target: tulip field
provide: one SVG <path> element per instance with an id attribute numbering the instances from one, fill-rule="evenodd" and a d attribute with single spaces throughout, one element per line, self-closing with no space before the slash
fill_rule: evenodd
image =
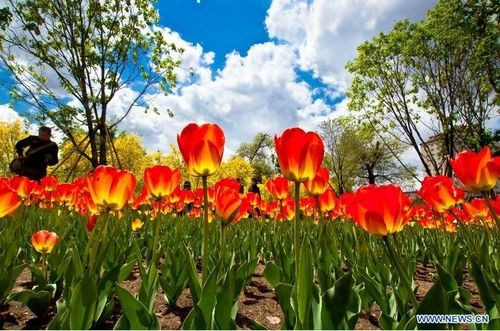
<path id="1" fill-rule="evenodd" d="M 270 196 L 265 198 L 254 192 L 240 194 L 240 183 L 234 178 L 223 179 L 209 187 L 207 179 L 218 170 L 223 156 L 225 139 L 223 132 L 217 124 L 189 124 L 177 137 L 179 149 L 190 174 L 201 178 L 201 186 L 183 191 L 181 171 L 165 165 L 147 167 L 140 183 L 134 173 L 109 166 L 100 166 L 86 176 L 69 183 L 61 183 L 51 175 L 38 182 L 21 177 L 0 178 L 0 328 L 20 327 L 12 318 L 20 307 L 29 312 L 32 325 L 50 329 L 235 329 L 239 328 L 272 329 L 500 329 L 500 198 L 490 195 L 500 175 L 500 157 L 493 157 L 487 146 L 479 152 L 464 151 L 450 161 L 455 177 L 435 176 L 425 178 L 413 199 L 393 184 L 363 186 L 354 191 L 338 196 L 331 185 L 328 170 L 323 167 L 324 144 L 316 133 L 290 127 L 274 139 L 281 175 L 263 183 Z M 166 311 L 179 312 L 178 325 L 164 324 L 161 314 Z M 438 321 L 422 320 L 426 316 L 452 316 L 463 318 Z M 267 306 L 257 304 L 261 300 L 273 301 L 276 311 L 263 311 Z M 249 302 L 254 304 L 253 312 L 242 317 Z M 420 280 L 424 273 L 429 286 L 422 288 Z M 258 295 L 249 290 L 259 287 Z"/>

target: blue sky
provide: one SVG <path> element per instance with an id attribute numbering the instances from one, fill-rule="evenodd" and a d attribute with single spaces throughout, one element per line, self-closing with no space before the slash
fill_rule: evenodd
<path id="1" fill-rule="evenodd" d="M 271 41 L 265 23 L 267 12 L 272 2 L 271 0 L 160 0 L 157 5 L 160 13 L 160 24 L 166 26 L 179 33 L 181 37 L 185 40 L 200 44 L 205 51 L 213 51 L 215 55 L 214 62 L 211 66 L 214 75 L 224 68 L 226 55 L 234 51 L 245 57 L 252 45 Z M 306 82 L 311 87 L 316 89 L 315 98 L 323 98 L 327 103 L 332 105 L 341 101 L 343 97 L 330 99 L 327 94 L 322 91 L 328 87 L 309 70 L 305 71 L 297 69 L 298 80 Z"/>
<path id="2" fill-rule="evenodd" d="M 176 145 L 176 134 L 190 122 L 216 122 L 223 128 L 226 136 L 226 155 L 230 156 L 242 142 L 250 142 L 257 132 L 265 132 L 272 135 L 281 133 L 286 127 L 299 126 L 307 130 L 315 130 L 323 120 L 346 113 L 345 93 L 352 79 L 345 69 L 345 64 L 356 56 L 356 46 L 381 32 L 388 32 L 397 20 L 408 19 L 414 21 L 424 18 L 428 9 L 433 7 L 436 0 L 159 0 L 157 4 L 160 16 L 159 28 L 166 39 L 185 49 L 182 59 L 183 63 L 177 71 L 180 86 L 170 95 L 156 97 L 150 104 L 161 111 L 168 108 L 174 113 L 174 117 L 145 113 L 140 107 L 134 110 L 121 125 L 121 129 L 139 133 L 146 149 L 168 152 L 171 144 Z M 130 88 L 118 94 L 110 105 L 111 116 L 121 116 L 137 92 Z M 8 97 L 5 89 L 0 89 L 0 118 L 14 118 L 17 114 L 6 107 Z M 16 111 L 23 110 L 16 104 Z"/>
<path id="3" fill-rule="evenodd" d="M 251 45 L 270 40 L 264 24 L 267 10 L 272 0 L 160 0 L 157 5 L 160 12 L 160 24 L 169 27 L 178 32 L 183 39 L 193 42 L 198 42 L 207 51 L 214 51 L 216 55 L 213 67 L 217 69 L 222 69 L 225 62 L 225 54 L 236 51 L 245 56 Z"/>

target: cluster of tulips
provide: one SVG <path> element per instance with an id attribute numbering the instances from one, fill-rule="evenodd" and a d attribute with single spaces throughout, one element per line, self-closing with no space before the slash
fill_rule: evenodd
<path id="1" fill-rule="evenodd" d="M 478 153 L 468 151 L 460 153 L 450 163 L 461 186 L 451 178 L 443 176 L 426 177 L 417 193 L 420 199 L 412 200 L 396 185 L 368 185 L 337 197 L 331 186 L 328 170 L 323 168 L 324 146 L 318 134 L 297 128 L 286 129 L 281 136 L 275 136 L 275 146 L 282 176 L 270 179 L 265 184 L 272 198 L 269 202 L 254 193 L 240 194 L 240 183 L 234 179 L 224 179 L 209 188 L 206 179 L 218 170 L 223 157 L 225 136 L 217 124 L 188 124 L 177 137 L 178 145 L 189 173 L 202 179 L 203 186 L 193 191 L 180 189 L 181 171 L 162 164 L 145 168 L 143 189 L 138 189 L 135 174 L 109 166 L 100 166 L 83 178 L 78 178 L 72 183 L 59 183 L 55 177 L 45 177 L 38 183 L 23 177 L 0 178 L 0 218 L 14 217 L 19 206 L 49 211 L 56 210 L 59 215 L 80 215 L 85 221 L 87 236 L 78 262 L 71 262 L 83 269 L 80 276 L 71 275 L 72 290 L 64 292 L 54 327 L 89 328 L 97 322 L 109 299 L 110 288 L 106 288 L 106 300 L 97 302 L 92 315 L 87 321 L 66 317 L 76 313 L 66 307 L 77 295 L 75 288 L 98 287 L 105 278 L 106 260 L 99 255 L 113 246 L 108 237 L 118 232 L 110 218 L 129 218 L 131 230 L 137 232 L 146 227 L 151 229 L 150 253 L 144 255 L 135 238 L 131 246 L 143 279 L 142 294 L 135 298 L 118 287 L 117 292 L 123 307 L 127 302 L 149 312 L 147 321 L 141 320 L 124 307 L 124 318 L 118 324 L 123 327 L 158 327 L 158 322 L 152 312 L 160 275 L 159 266 L 169 252 L 162 243 L 161 215 L 169 215 L 173 218 L 189 218 L 201 226 L 201 280 L 196 281 L 197 273 L 190 276 L 189 287 L 195 300 L 193 309 L 184 323 L 184 328 L 221 328 L 234 326 L 219 316 L 218 311 L 224 302 L 213 288 L 224 288 L 235 282 L 231 273 L 233 265 L 222 256 L 217 264 L 210 260 L 212 225 L 216 223 L 220 230 L 218 239 L 220 252 L 227 251 L 226 233 L 230 225 L 246 219 L 257 224 L 290 224 L 293 240 L 287 255 L 293 256 L 289 290 L 277 290 L 287 321 L 284 327 L 307 328 L 350 326 L 346 308 L 339 321 L 331 318 L 337 314 L 331 306 L 340 285 L 317 289 L 313 277 L 309 226 L 320 227 L 320 237 L 328 233 L 323 226 L 337 222 L 351 222 L 376 238 L 381 237 L 389 260 L 401 287 L 406 307 L 386 325 L 396 327 L 402 321 L 409 323 L 404 316 L 424 312 L 426 308 L 417 301 L 412 280 L 405 267 L 393 236 L 409 224 L 427 231 L 442 232 L 449 252 L 460 242 L 452 239 L 459 230 L 472 258 L 479 254 L 474 237 L 478 228 L 489 235 L 484 239 L 490 247 L 498 243 L 500 198 L 491 199 L 489 192 L 495 186 L 500 174 L 500 157 L 492 157 L 489 148 L 485 147 Z M 38 229 L 32 236 L 32 247 L 42 255 L 42 273 L 47 284 L 47 256 L 57 244 L 69 239 L 69 231 L 59 235 L 48 229 Z M 495 277 L 498 270 L 483 270 L 479 264 L 475 273 L 479 278 L 488 273 Z M 498 297 L 494 298 L 494 305 L 486 307 L 488 312 L 498 311 Z M 333 252 L 341 245 L 334 240 L 330 248 Z M 135 261 L 127 260 L 121 263 L 130 268 Z M 488 289 L 499 284 L 485 280 Z M 280 271 L 282 285 L 286 283 L 283 277 L 286 267 Z M 208 293 L 217 298 L 207 303 Z M 235 313 L 226 319 L 234 324 Z M 307 195 L 301 198 L 301 183 Z M 255 269 L 241 277 L 247 280 Z M 273 278 L 270 266 L 267 277 Z M 115 275 L 114 282 L 124 277 Z M 323 308 L 314 309 L 314 302 Z M 465 191 L 471 198 L 466 202 Z M 278 287 L 280 282 L 269 281 Z M 115 266 L 124 273 L 123 266 Z M 90 279 L 88 273 L 96 275 Z"/>

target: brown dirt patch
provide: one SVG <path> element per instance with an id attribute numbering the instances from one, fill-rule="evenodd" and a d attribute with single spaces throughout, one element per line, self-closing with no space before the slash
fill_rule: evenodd
<path id="1" fill-rule="evenodd" d="M 262 275 L 264 268 L 263 264 L 259 263 L 250 283 L 246 285 L 238 300 L 238 311 L 236 321 L 239 328 L 244 329 L 252 329 L 254 320 L 270 329 L 279 329 L 284 317 L 278 302 L 278 299 L 273 288 Z M 16 302 L 10 302 L 0 308 L 0 328 L 7 329 L 46 329 L 56 312 L 54 301 L 47 314 L 39 320 L 26 306 Z M 185 289 L 179 298 L 176 308 L 169 306 L 166 301 L 161 288 L 157 295 L 155 313 L 159 319 L 162 329 L 179 329 L 193 304 L 189 289 Z M 414 278 L 418 285 L 417 298 L 420 301 L 433 284 L 432 278 L 436 273 L 432 266 L 419 264 Z M 370 312 L 362 311 L 355 328 L 358 329 L 379 330 L 378 319 L 380 315 L 380 310 L 377 304 L 373 304 Z M 463 286 L 472 293 L 472 305 L 478 313 L 484 312 L 476 286 L 466 273 Z M 140 278 L 136 269 L 130 277 L 120 285 L 134 294 L 138 292 L 140 285 Z M 32 286 L 30 272 L 26 268 L 17 280 L 13 294 Z M 115 298 L 116 306 L 112 316 L 104 325 L 100 326 L 105 329 L 112 329 L 121 314 L 118 298 Z"/>

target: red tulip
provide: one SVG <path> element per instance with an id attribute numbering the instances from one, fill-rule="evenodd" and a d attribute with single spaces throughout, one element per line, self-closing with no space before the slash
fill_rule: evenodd
<path id="1" fill-rule="evenodd" d="M 492 221 L 491 214 L 489 209 L 484 199 L 477 198 L 469 202 L 463 203 L 463 209 L 465 213 L 469 219 L 477 220 Z"/>
<path id="2" fill-rule="evenodd" d="M 247 192 L 246 195 L 246 197 L 250 203 L 252 207 L 257 207 L 260 201 L 260 197 L 257 193 L 251 192 Z"/>
<path id="3" fill-rule="evenodd" d="M 111 166 L 100 166 L 95 169 L 93 173 L 88 174 L 86 178 L 89 192 L 93 201 L 98 207 L 114 211 L 121 210 L 129 200 L 133 198 L 133 196 L 136 184 L 136 180 L 133 174 L 125 170 L 118 170 Z"/>
<path id="4" fill-rule="evenodd" d="M 63 204 L 67 205 L 71 203 L 73 199 L 75 188 L 74 184 L 68 183 L 63 183 L 58 185 L 56 190 L 55 193 L 55 199 L 60 203 L 58 204 Z"/>
<path id="5" fill-rule="evenodd" d="M 486 146 L 478 153 L 471 151 L 466 151 L 459 153 L 455 159 L 450 161 L 452 167 L 456 175 L 463 185 L 466 191 L 475 192 L 487 191 L 495 187 L 496 182 L 500 175 L 500 157 L 496 157 L 492 158 L 490 149 Z"/>
<path id="6" fill-rule="evenodd" d="M 284 199 L 280 208 L 279 207 L 279 212 L 277 216 L 276 217 L 277 220 L 281 221 L 286 220 L 290 221 L 294 218 L 295 214 L 295 204 L 293 199 L 289 197 L 290 198 Z"/>
<path id="7" fill-rule="evenodd" d="M 306 182 L 304 182 L 304 186 L 307 192 L 311 195 L 319 195 L 325 192 L 328 187 L 329 177 L 329 173 L 327 168 L 321 167 L 316 174 L 314 178 Z"/>
<path id="8" fill-rule="evenodd" d="M 43 254 L 51 252 L 59 240 L 59 236 L 54 232 L 50 232 L 46 230 L 42 230 L 37 232 L 32 235 L 32 244 L 35 250 Z"/>
<path id="9" fill-rule="evenodd" d="M 336 201 L 337 199 L 334 191 L 330 188 L 329 187 L 326 191 L 318 196 L 319 204 L 319 206 L 322 212 L 329 211 L 335 209 L 337 203 Z"/>
<path id="10" fill-rule="evenodd" d="M 423 180 L 421 189 L 417 192 L 420 197 L 422 197 L 427 204 L 438 212 L 442 213 L 452 208 L 464 200 L 464 191 L 454 186 L 451 178 L 444 176 L 428 176 Z"/>
<path id="11" fill-rule="evenodd" d="M 317 133 L 313 132 L 306 132 L 299 128 L 289 128 L 284 131 L 280 137 L 275 136 L 275 145 L 281 172 L 286 178 L 294 182 L 304 182 L 313 179 L 321 165 L 324 155 L 324 147 L 323 142 Z"/>
<path id="12" fill-rule="evenodd" d="M 18 194 L 5 183 L 0 183 L 0 218 L 12 213 L 14 210 L 18 208 L 22 201 L 20 199 Z"/>
<path id="13" fill-rule="evenodd" d="M 169 197 L 176 189 L 179 189 L 181 178 L 181 171 L 177 168 L 173 170 L 169 167 L 164 165 L 156 165 L 151 167 L 147 167 L 144 172 L 144 180 L 145 186 L 153 199 L 159 200 L 165 197 Z"/>
<path id="14" fill-rule="evenodd" d="M 269 179 L 266 183 L 266 186 L 271 196 L 276 199 L 281 200 L 285 199 L 288 195 L 289 191 L 289 180 L 284 177 L 277 177 L 273 179 Z"/>
<path id="15" fill-rule="evenodd" d="M 44 190 L 46 192 L 52 192 L 56 190 L 58 186 L 59 183 L 57 178 L 53 176 L 46 176 L 41 179 L 40 183 L 42 190 Z"/>
<path id="16" fill-rule="evenodd" d="M 21 199 L 25 200 L 28 199 L 38 184 L 34 181 L 29 179 L 29 178 L 22 176 L 15 176 L 11 178 L 10 183 L 10 187 L 16 191 Z"/>
<path id="17" fill-rule="evenodd" d="M 92 214 L 88 216 L 87 220 L 86 227 L 89 232 L 92 232 L 98 220 L 98 215 L 94 214 Z"/>
<path id="18" fill-rule="evenodd" d="M 246 215 L 251 207 L 249 202 L 245 199 L 241 199 L 239 193 L 235 190 L 228 186 L 221 185 L 223 186 L 219 186 L 215 194 L 215 209 L 216 213 L 221 219 L 225 224 L 235 223 L 239 221 L 242 217 Z"/>
<path id="19" fill-rule="evenodd" d="M 217 191 L 220 186 L 227 186 L 236 191 L 239 192 L 240 187 L 240 183 L 235 179 L 231 178 L 224 178 L 222 179 L 221 179 L 214 184 L 214 190 Z"/>
<path id="20" fill-rule="evenodd" d="M 385 236 L 389 234 L 401 231 L 403 227 L 409 220 L 407 216 L 411 203 L 410 199 L 403 193 L 400 187 L 392 185 L 377 186 L 369 185 L 357 190 L 354 194 L 353 200 L 346 208 L 347 212 L 355 221 L 360 227 L 371 234 Z"/>
<path id="21" fill-rule="evenodd" d="M 205 124 L 198 126 L 197 124 L 191 123 L 182 130 L 181 134 L 177 136 L 177 140 L 179 148 L 187 167 L 189 173 L 195 176 L 209 176 L 216 172 L 220 166 L 223 155 L 225 139 L 222 129 L 216 124 Z"/>

